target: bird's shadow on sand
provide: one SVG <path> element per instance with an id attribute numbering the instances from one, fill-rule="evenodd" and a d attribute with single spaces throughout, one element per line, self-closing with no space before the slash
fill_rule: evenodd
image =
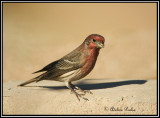
<path id="1" fill-rule="evenodd" d="M 143 84 L 147 82 L 147 80 L 128 80 L 124 81 L 112 82 L 98 83 L 94 83 L 88 84 L 90 83 L 85 83 L 85 81 L 83 81 L 79 83 L 75 84 L 76 85 L 81 88 L 85 90 L 90 90 L 101 89 L 112 88 L 120 86 L 135 84 Z M 65 86 L 36 86 L 38 87 L 47 88 L 52 90 L 56 90 L 69 89 Z M 92 81 L 91 79 L 90 81 Z"/>

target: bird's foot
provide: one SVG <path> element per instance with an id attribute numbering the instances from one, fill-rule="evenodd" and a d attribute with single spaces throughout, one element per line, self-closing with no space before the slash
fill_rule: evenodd
<path id="1" fill-rule="evenodd" d="M 80 98 L 85 99 L 83 100 L 89 101 L 87 98 L 83 97 L 85 94 L 79 94 L 74 90 L 72 91 L 71 92 L 75 94 L 78 100 L 80 101 Z"/>
<path id="2" fill-rule="evenodd" d="M 80 97 L 81 98 L 88 101 L 88 99 L 84 97 L 83 96 L 87 93 L 88 93 L 92 94 L 93 93 L 88 90 L 83 90 L 80 88 L 74 85 L 70 82 L 68 82 L 66 83 L 67 87 L 71 90 L 71 93 L 74 93 L 79 101 L 80 101 Z M 82 93 L 77 93 L 80 92 Z"/>

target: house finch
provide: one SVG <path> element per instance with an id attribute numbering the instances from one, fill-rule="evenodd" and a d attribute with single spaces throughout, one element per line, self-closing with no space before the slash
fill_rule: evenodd
<path id="1" fill-rule="evenodd" d="M 74 85 L 70 82 L 75 81 L 81 79 L 90 73 L 94 66 L 96 62 L 97 58 L 99 54 L 99 50 L 104 47 L 104 44 L 105 40 L 103 36 L 96 34 L 92 34 L 88 36 L 80 46 L 71 52 L 60 59 L 49 64 L 40 70 L 37 71 L 33 73 L 36 73 L 46 71 L 46 72 L 38 76 L 19 85 L 19 86 L 23 86 L 30 83 L 34 82 L 38 82 L 42 80 L 53 80 L 63 82 L 65 82 L 66 86 L 75 94 L 78 99 L 79 100 L 80 100 L 79 97 L 80 97 L 87 100 L 89 99 L 83 97 L 83 95 L 87 92 L 92 93 L 89 91 L 85 91 Z M 75 90 L 79 90 L 84 93 L 82 94 L 80 94 Z"/>

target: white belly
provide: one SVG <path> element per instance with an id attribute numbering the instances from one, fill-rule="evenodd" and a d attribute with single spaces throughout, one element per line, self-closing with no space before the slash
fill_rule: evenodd
<path id="1" fill-rule="evenodd" d="M 80 76 L 80 69 L 76 69 L 78 70 L 74 70 L 64 74 L 55 79 L 55 80 L 63 82 L 70 81 L 72 81 L 80 79 L 79 76 L 80 78 L 79 74 Z"/>

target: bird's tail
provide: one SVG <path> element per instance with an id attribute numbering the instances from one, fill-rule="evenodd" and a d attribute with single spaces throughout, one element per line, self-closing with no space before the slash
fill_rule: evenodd
<path id="1" fill-rule="evenodd" d="M 17 86 L 23 86 L 29 84 L 33 82 L 36 82 L 41 81 L 41 77 L 42 78 L 44 74 L 43 74 L 39 76 L 29 80 L 23 83 L 22 83 L 19 85 Z"/>
<path id="2" fill-rule="evenodd" d="M 19 85 L 17 86 L 23 86 L 36 81 L 38 80 L 36 78 L 32 78 L 34 79 L 31 79 L 23 83 L 22 83 Z"/>

